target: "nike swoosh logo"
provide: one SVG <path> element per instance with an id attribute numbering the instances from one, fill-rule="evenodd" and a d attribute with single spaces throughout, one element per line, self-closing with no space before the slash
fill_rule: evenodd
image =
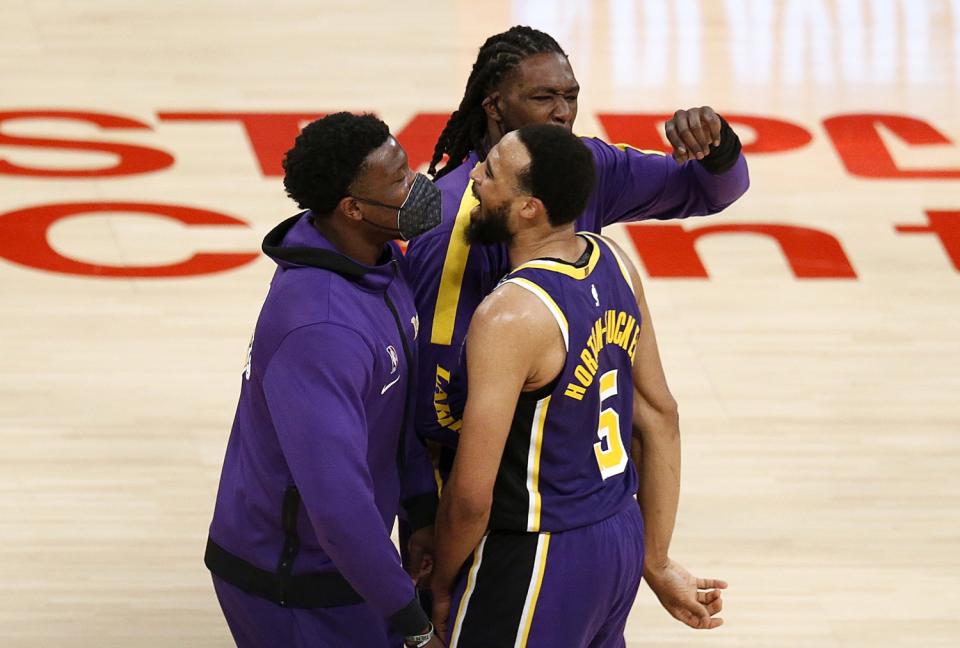
<path id="1" fill-rule="evenodd" d="M 381 391 L 381 395 L 385 394 L 391 387 L 399 381 L 400 377 L 398 376 L 395 380 L 387 384 L 383 387 Z"/>

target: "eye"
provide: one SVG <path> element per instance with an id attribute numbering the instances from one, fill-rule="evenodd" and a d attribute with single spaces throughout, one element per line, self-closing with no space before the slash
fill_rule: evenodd
<path id="1" fill-rule="evenodd" d="M 539 102 L 543 102 L 550 101 L 552 100 L 552 96 L 548 95 L 537 95 L 533 97 L 532 98 L 532 99 Z"/>

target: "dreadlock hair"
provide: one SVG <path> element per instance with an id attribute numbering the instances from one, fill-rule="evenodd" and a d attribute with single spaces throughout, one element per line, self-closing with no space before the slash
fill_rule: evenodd
<path id="1" fill-rule="evenodd" d="M 527 57 L 544 53 L 556 53 L 566 57 L 566 53 L 550 35 L 527 26 L 515 26 L 504 32 L 489 37 L 481 47 L 476 61 L 468 78 L 464 95 L 457 110 L 453 112 L 438 139 L 428 171 L 436 180 L 460 165 L 472 148 L 483 160 L 482 141 L 486 127 L 485 115 L 482 105 L 483 100 L 494 90 L 508 72 L 514 69 Z M 435 169 L 445 153 L 449 159 L 441 170 Z"/>

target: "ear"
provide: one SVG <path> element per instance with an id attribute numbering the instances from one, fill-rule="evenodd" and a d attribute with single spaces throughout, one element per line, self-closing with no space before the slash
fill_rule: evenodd
<path id="1" fill-rule="evenodd" d="M 503 121 L 501 98 L 499 91 L 489 94 L 482 102 L 481 105 L 488 119 L 490 119 L 498 124 Z"/>
<path id="2" fill-rule="evenodd" d="M 519 216 L 524 219 L 532 221 L 542 214 L 542 215 L 546 216 L 545 206 L 540 199 L 532 196 L 527 196 L 524 199 L 519 208 Z"/>
<path id="3" fill-rule="evenodd" d="M 350 196 L 343 197 L 338 204 L 339 210 L 348 218 L 352 220 L 358 221 L 362 220 L 362 212 L 359 201 Z"/>

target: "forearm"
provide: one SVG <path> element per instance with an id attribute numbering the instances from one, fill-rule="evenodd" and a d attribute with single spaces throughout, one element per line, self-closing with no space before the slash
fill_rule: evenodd
<path id="1" fill-rule="evenodd" d="M 712 173 L 702 162 L 692 162 L 685 165 L 684 170 L 692 174 L 696 185 L 699 189 L 698 204 L 692 208 L 694 215 L 715 213 L 729 206 L 746 193 L 749 186 L 749 173 L 746 159 L 742 154 L 738 154 L 730 168 L 718 173 Z"/>
<path id="2" fill-rule="evenodd" d="M 642 459 L 639 466 L 639 483 L 638 501 L 643 515 L 645 528 L 645 570 L 663 564 L 667 561 L 678 507 L 681 469 L 681 451 L 678 416 L 675 411 L 659 412 L 647 407 L 641 407 L 642 413 L 638 418 L 635 411 L 635 435 L 639 436 L 642 444 Z"/>
<path id="3" fill-rule="evenodd" d="M 435 546 L 435 562 L 431 584 L 432 589 L 448 592 L 452 590 L 456 577 L 463 564 L 480 542 L 487 529 L 490 513 L 490 507 L 469 507 L 448 487 L 441 500 L 437 516 Z"/>
<path id="4" fill-rule="evenodd" d="M 412 532 L 428 526 L 433 526 L 437 512 L 439 493 L 434 468 L 425 444 L 415 437 L 410 429 L 407 434 L 407 445 L 401 488 L 401 504 L 404 516 Z"/>

